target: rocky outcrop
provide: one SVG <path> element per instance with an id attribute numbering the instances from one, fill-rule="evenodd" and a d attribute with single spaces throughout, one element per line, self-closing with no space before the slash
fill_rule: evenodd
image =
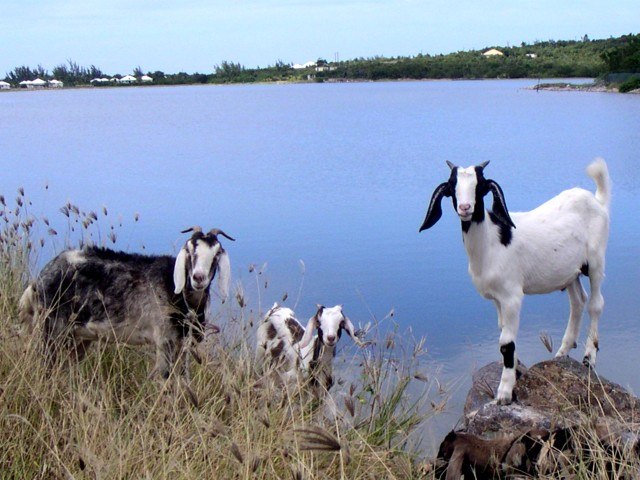
<path id="1" fill-rule="evenodd" d="M 518 379 L 514 392 L 515 400 L 511 405 L 499 406 L 494 399 L 502 370 L 502 364 L 498 362 L 487 365 L 474 374 L 472 387 L 468 394 L 460 430 L 450 432 L 441 444 L 437 472 L 439 478 L 459 479 L 462 474 L 484 478 L 518 475 L 540 475 L 568 468 L 569 460 L 578 454 L 584 463 L 586 454 L 597 449 L 613 460 L 616 455 L 638 456 L 640 417 L 640 400 L 618 385 L 599 376 L 593 371 L 571 358 L 565 357 L 539 363 L 527 369 L 521 363 L 518 367 Z"/>

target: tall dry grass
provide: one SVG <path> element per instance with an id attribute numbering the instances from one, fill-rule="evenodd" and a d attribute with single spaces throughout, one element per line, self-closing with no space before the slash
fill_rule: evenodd
<path id="1" fill-rule="evenodd" d="M 376 345 L 361 350 L 349 345 L 340 349 L 336 373 L 341 379 L 322 402 L 309 396 L 303 388 L 286 390 L 258 378 L 254 363 L 253 330 L 262 317 L 249 306 L 256 303 L 238 286 L 234 300 L 213 309 L 214 321 L 223 332 L 209 337 L 200 347 L 203 363 L 191 362 L 191 389 L 183 388 L 176 376 L 164 382 L 147 379 L 152 363 L 151 349 L 95 343 L 87 357 L 78 364 L 71 361 L 48 368 L 44 365 L 38 324 L 32 332 L 19 325 L 16 305 L 41 252 L 59 250 L 70 245 L 117 243 L 117 227 L 99 227 L 108 215 L 106 207 L 99 215 L 68 204 L 60 209 L 66 232 L 56 232 L 47 219 L 30 214 L 24 192 L 20 191 L 14 205 L 0 197 L 0 439 L 0 478 L 153 478 L 364 479 L 377 478 L 423 478 L 421 440 L 416 430 L 444 404 L 444 392 L 435 390 L 420 370 L 420 356 L 425 352 L 422 342 L 400 342 L 395 333 Z M 265 302 L 269 292 L 261 285 L 260 290 Z M 190 396 L 190 390 L 197 399 L 196 407 Z"/>
<path id="2" fill-rule="evenodd" d="M 154 359 L 152 349 L 95 343 L 85 360 L 45 367 L 38 325 L 31 333 L 18 323 L 18 299 L 41 259 L 67 246 L 93 244 L 118 246 L 119 218 L 113 223 L 106 207 L 88 213 L 69 203 L 59 208 L 63 226 L 58 233 L 47 218 L 34 216 L 21 188 L 13 203 L 0 196 L 0 479 L 138 478 L 159 479 L 204 478 L 235 479 L 395 479 L 434 478 L 434 466 L 424 460 L 425 452 L 437 439 L 424 440 L 422 426 L 447 406 L 448 392 L 423 372 L 424 339 L 416 341 L 396 328 L 377 330 L 376 319 L 366 338 L 375 343 L 363 350 L 341 341 L 335 372 L 339 380 L 322 402 L 309 396 L 303 388 L 286 390 L 263 380 L 256 374 L 253 340 L 262 305 L 272 304 L 263 270 L 250 266 L 249 270 L 255 277 L 255 288 L 237 285 L 232 300 L 213 309 L 211 320 L 223 330 L 200 345 L 202 364 L 191 363 L 191 389 L 184 388 L 173 375 L 166 383 L 147 379 Z M 640 479 L 638 453 L 631 443 L 614 447 L 602 443 L 602 434 L 595 420 L 571 431 L 571 445 L 563 449 L 549 445 L 537 479 Z M 245 290 L 255 291 L 252 299 Z M 391 314 L 383 320 L 391 323 Z"/>

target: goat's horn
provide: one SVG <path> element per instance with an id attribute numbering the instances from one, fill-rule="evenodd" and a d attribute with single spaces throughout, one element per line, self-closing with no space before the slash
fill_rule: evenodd
<path id="1" fill-rule="evenodd" d="M 191 227 L 180 232 L 183 233 L 187 233 L 192 231 L 195 232 L 202 232 L 202 228 L 200 226 L 196 225 L 195 225 Z"/>
<path id="2" fill-rule="evenodd" d="M 234 241 L 236 240 L 232 237 L 228 235 L 220 229 L 214 228 L 209 231 L 209 234 L 217 235 L 221 235 L 232 241 Z"/>
<path id="3" fill-rule="evenodd" d="M 484 162 L 479 165 L 480 168 L 484 169 L 490 162 L 489 160 L 488 160 Z"/>
<path id="4" fill-rule="evenodd" d="M 452 170 L 457 167 L 451 162 L 447 160 L 446 161 L 446 162 L 450 169 Z"/>

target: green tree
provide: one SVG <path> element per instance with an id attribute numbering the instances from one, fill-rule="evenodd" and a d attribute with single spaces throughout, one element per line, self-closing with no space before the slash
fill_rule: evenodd
<path id="1" fill-rule="evenodd" d="M 604 52 L 601 55 L 608 67 L 608 71 L 613 73 L 620 72 L 627 72 L 636 73 L 640 72 L 640 34 L 634 36 L 632 35 L 628 36 L 627 42 L 623 45 Z"/>
<path id="2" fill-rule="evenodd" d="M 236 63 L 224 61 L 219 65 L 215 65 L 215 73 L 216 79 L 226 82 L 230 82 L 238 78 L 242 73 L 245 69 L 240 63 Z"/>

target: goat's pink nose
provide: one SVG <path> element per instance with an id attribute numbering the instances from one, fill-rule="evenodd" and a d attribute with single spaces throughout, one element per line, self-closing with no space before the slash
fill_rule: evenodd
<path id="1" fill-rule="evenodd" d="M 471 209 L 471 205 L 467 203 L 463 204 L 459 204 L 458 207 L 460 211 L 465 212 L 470 210 Z"/>
<path id="2" fill-rule="evenodd" d="M 336 336 L 334 335 L 331 335 L 327 336 L 327 340 L 330 344 L 331 343 L 335 342 Z"/>
<path id="3" fill-rule="evenodd" d="M 193 276 L 194 281 L 198 283 L 204 282 L 205 278 L 204 274 L 200 273 L 194 273 Z"/>

